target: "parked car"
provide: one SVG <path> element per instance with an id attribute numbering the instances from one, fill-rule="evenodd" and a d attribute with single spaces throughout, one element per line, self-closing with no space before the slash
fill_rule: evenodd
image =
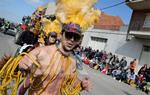
<path id="1" fill-rule="evenodd" d="M 4 30 L 4 34 L 9 34 L 7 35 L 15 36 L 17 32 L 17 29 L 15 28 L 10 28 L 6 31 L 7 30 Z"/>
<path id="2" fill-rule="evenodd" d="M 1 28 L 0 26 L 0 32 L 2 32 L 3 33 L 5 29 L 3 25 Z"/>

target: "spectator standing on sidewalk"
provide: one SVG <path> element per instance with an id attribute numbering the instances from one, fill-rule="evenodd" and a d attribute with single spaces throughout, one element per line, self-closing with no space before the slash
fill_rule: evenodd
<path id="1" fill-rule="evenodd" d="M 138 66 L 138 61 L 139 60 L 135 59 L 134 60 L 130 62 L 130 67 L 129 65 L 130 72 L 135 72 L 136 68 L 137 64 Z"/>
<path id="2" fill-rule="evenodd" d="M 127 65 L 126 57 L 122 57 L 121 62 L 120 60 L 119 65 L 123 70 Z"/>

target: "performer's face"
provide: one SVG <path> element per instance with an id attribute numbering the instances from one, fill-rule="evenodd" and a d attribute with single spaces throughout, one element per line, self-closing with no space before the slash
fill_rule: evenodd
<path id="1" fill-rule="evenodd" d="M 62 43 L 64 50 L 69 51 L 70 51 L 76 46 L 80 43 L 81 39 L 81 34 L 70 32 L 64 32 L 62 36 Z"/>
<path id="2" fill-rule="evenodd" d="M 56 36 L 50 36 L 49 39 L 49 43 L 52 44 L 56 42 Z"/>

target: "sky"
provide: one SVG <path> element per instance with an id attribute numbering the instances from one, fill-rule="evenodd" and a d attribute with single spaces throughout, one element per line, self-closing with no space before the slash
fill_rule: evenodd
<path id="1" fill-rule="evenodd" d="M 22 17 L 25 16 L 29 16 L 27 15 L 31 16 L 31 14 L 35 11 L 38 6 L 46 4 L 48 2 L 54 2 L 54 0 L 0 0 L 0 17 L 3 17 L 11 21 L 16 22 L 21 22 Z M 114 7 L 103 10 L 100 10 L 103 12 L 110 15 L 117 16 L 118 16 L 123 20 L 124 24 L 129 24 L 130 19 L 131 17 L 132 11 L 127 5 L 123 4 L 120 5 L 115 7 Z M 102 9 L 109 6 L 125 1 L 123 0 L 97 0 L 97 2 L 95 6 L 98 9 Z"/>

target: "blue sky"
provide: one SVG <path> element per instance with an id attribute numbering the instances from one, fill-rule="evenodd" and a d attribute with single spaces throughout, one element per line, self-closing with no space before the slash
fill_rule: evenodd
<path id="1" fill-rule="evenodd" d="M 10 21 L 20 22 L 22 17 L 25 15 L 31 15 L 35 9 L 39 6 L 44 4 L 48 2 L 54 2 L 54 0 L 1 0 L 0 3 L 0 17 L 5 17 L 7 19 L 12 20 Z M 128 24 L 130 20 L 132 11 L 129 7 L 124 4 L 111 8 L 110 8 L 102 11 L 110 15 L 117 16 L 121 17 L 121 18 L 125 24 Z M 121 2 L 125 0 L 96 0 L 98 1 L 96 5 L 96 8 L 100 9 L 116 4 Z"/>

